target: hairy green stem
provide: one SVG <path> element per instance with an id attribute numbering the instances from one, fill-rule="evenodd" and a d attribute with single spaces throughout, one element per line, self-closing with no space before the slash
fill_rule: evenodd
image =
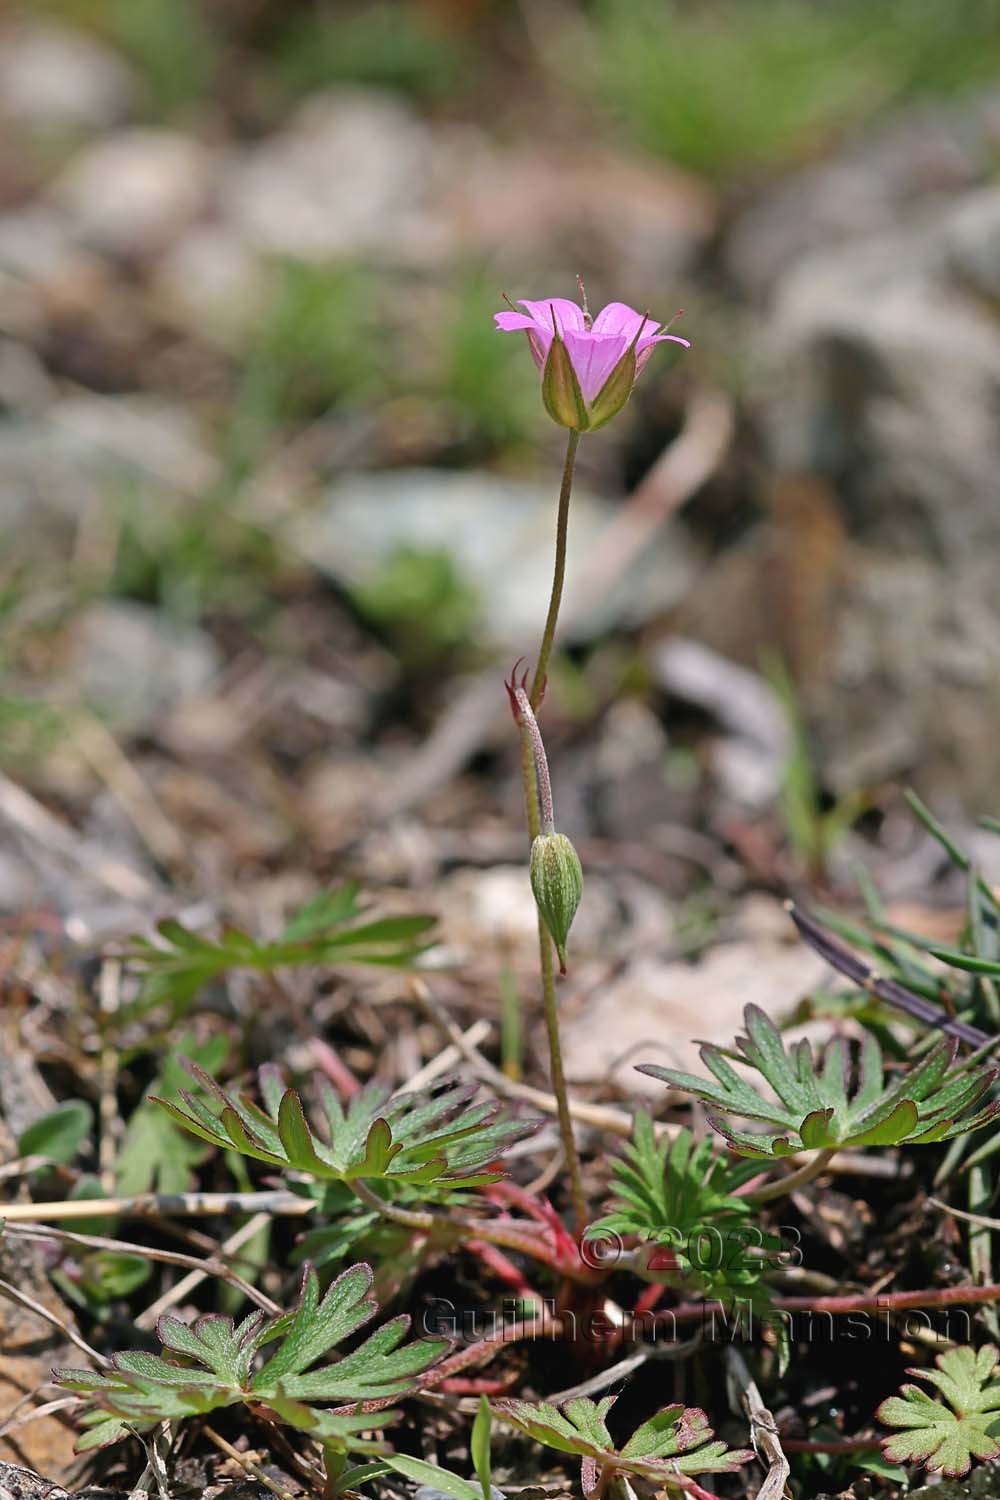
<path id="1" fill-rule="evenodd" d="M 575 1223 L 578 1231 L 582 1231 L 587 1221 L 587 1210 L 564 1073 L 559 1029 L 552 942 L 540 914 L 538 920 L 539 948 L 544 1010 L 549 1050 L 552 1091 L 556 1099 L 560 1130 L 565 1156 Z M 564 584 L 570 498 L 579 434 L 570 430 L 558 504 L 555 563 L 549 606 L 529 697 L 531 711 L 537 710 L 543 691 L 554 639 Z M 529 727 L 522 722 L 521 731 L 522 775 L 529 839 L 532 844 L 541 829 L 534 747 Z"/>
<path id="2" fill-rule="evenodd" d="M 423 1234 L 437 1233 L 452 1240 L 462 1240 L 470 1237 L 519 1252 L 588 1283 L 593 1277 L 581 1259 L 578 1269 L 565 1266 L 536 1232 L 492 1221 L 451 1216 L 430 1211 L 405 1209 L 380 1197 L 361 1179 L 352 1179 L 349 1186 L 359 1199 L 390 1222 Z"/>
<path id="3" fill-rule="evenodd" d="M 821 1174 L 835 1155 L 838 1148 L 834 1147 L 821 1150 L 810 1160 L 791 1173 L 766 1184 L 756 1191 L 746 1194 L 746 1199 L 756 1205 L 773 1200 L 796 1190 Z"/>
<path id="4" fill-rule="evenodd" d="M 542 695 L 553 645 L 564 584 L 569 510 L 576 455 L 580 434 L 572 429 L 569 434 L 558 505 L 555 565 L 549 606 L 529 696 L 532 709 L 537 711 Z"/>

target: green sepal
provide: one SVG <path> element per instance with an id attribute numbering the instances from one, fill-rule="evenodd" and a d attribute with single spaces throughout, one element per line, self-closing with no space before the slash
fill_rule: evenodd
<path id="1" fill-rule="evenodd" d="M 637 377 L 637 364 L 634 343 L 623 354 L 591 404 L 589 430 L 594 431 L 606 424 L 623 408 L 630 396 Z"/>
<path id="2" fill-rule="evenodd" d="M 555 331 L 543 368 L 542 387 L 543 401 L 549 415 L 557 424 L 578 432 L 585 432 L 590 425 L 588 411 L 576 373 L 566 345 L 559 333 Z"/>

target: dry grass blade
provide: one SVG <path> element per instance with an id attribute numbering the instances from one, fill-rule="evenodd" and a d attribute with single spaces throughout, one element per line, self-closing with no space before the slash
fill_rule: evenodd
<path id="1" fill-rule="evenodd" d="M 202 1278 L 217 1276 L 228 1282 L 266 1312 L 277 1315 L 281 1310 L 280 1306 L 258 1289 L 246 1281 L 221 1259 L 223 1253 L 232 1253 L 236 1247 L 227 1242 L 219 1249 L 218 1256 L 211 1255 L 204 1259 L 159 1247 L 151 1247 L 113 1238 L 76 1233 L 55 1228 L 36 1229 L 26 1225 L 8 1225 L 6 1231 L 11 1236 L 42 1242 L 54 1239 L 84 1248 L 126 1253 L 192 1271 Z M 232 1239 L 242 1234 L 241 1228 Z"/>
<path id="2" fill-rule="evenodd" d="M 5 1280 L 0 1279 L 0 1294 L 29 1311 L 56 1329 L 99 1367 L 109 1363 L 68 1324 L 28 1294 L 23 1292 Z"/>
<path id="3" fill-rule="evenodd" d="M 217 1263 L 193 1270 L 157 1299 L 135 1319 L 136 1327 L 146 1329 L 154 1329 L 161 1314 L 184 1300 L 211 1275 L 218 1274 Z M 221 1244 L 218 1256 L 233 1254 L 254 1238 L 261 1229 L 270 1222 L 270 1214 L 261 1213 L 254 1216 Z M 281 1311 L 280 1307 L 261 1293 L 252 1298 L 260 1305 L 276 1315 Z M 246 1294 L 253 1295 L 253 1289 L 240 1278 L 234 1278 L 230 1272 L 227 1279 Z"/>
<path id="4" fill-rule="evenodd" d="M 241 1453 L 211 1427 L 206 1424 L 202 1430 L 217 1449 L 239 1465 L 247 1473 L 264 1486 L 281 1500 L 299 1500 L 298 1496 L 273 1479 L 258 1465 Z"/>
<path id="5" fill-rule="evenodd" d="M 314 1203 L 290 1192 L 277 1190 L 264 1192 L 220 1193 L 147 1194 L 124 1198 L 65 1200 L 47 1203 L 14 1204 L 4 1208 L 3 1216 L 6 1223 L 49 1223 L 75 1219 L 114 1216 L 141 1218 L 199 1217 L 260 1212 L 296 1216 L 311 1213 Z"/>
<path id="6" fill-rule="evenodd" d="M 768 1471 L 764 1481 L 757 1493 L 757 1500 L 781 1500 L 790 1474 L 790 1465 L 783 1451 L 774 1417 L 765 1405 L 759 1391 L 742 1357 L 734 1347 L 728 1345 L 724 1352 L 730 1393 L 730 1402 L 734 1410 L 742 1409 L 749 1420 L 751 1444 Z"/>
<path id="7" fill-rule="evenodd" d="M 459 1053 L 483 1081 L 502 1097 L 527 1103 L 551 1116 L 558 1116 L 558 1104 L 553 1093 L 511 1080 L 469 1044 L 465 1036 L 449 1017 L 422 978 L 411 978 L 410 991 L 428 1016 L 450 1040 Z M 574 1119 L 583 1124 L 606 1130 L 623 1139 L 630 1138 L 633 1128 L 633 1117 L 624 1111 L 611 1107 L 571 1099 L 570 1111 Z M 654 1129 L 657 1136 L 675 1136 L 680 1126 L 667 1122 L 655 1122 Z"/>

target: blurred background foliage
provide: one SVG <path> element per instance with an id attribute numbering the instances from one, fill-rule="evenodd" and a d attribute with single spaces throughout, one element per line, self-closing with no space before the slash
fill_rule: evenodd
<path id="1" fill-rule="evenodd" d="M 707 4 L 677 0 L 595 0 L 585 67 L 619 127 L 641 146 L 713 178 L 732 181 L 738 174 L 803 163 L 849 132 L 857 132 L 883 112 L 905 100 L 946 96 L 996 77 L 1000 59 L 1000 7 L 992 0 L 955 5 L 931 0 L 731 0 Z"/>
<path id="2" fill-rule="evenodd" d="M 511 63 L 521 64 L 512 92 L 536 84 L 538 65 L 588 111 L 604 110 L 604 126 L 656 153 L 717 179 L 805 159 L 846 131 L 856 131 L 881 113 L 905 100 L 946 96 L 994 78 L 1000 61 L 1000 7 L 995 0 L 884 0 L 875 6 L 862 0 L 587 0 L 540 4 L 532 0 L 292 0 L 142 0 L 36 0 L 32 10 L 78 23 L 120 50 L 142 74 L 147 119 L 172 119 L 199 107 L 254 107 L 273 122 L 298 96 L 346 82 L 396 91 L 431 109 L 477 113 L 477 102 L 501 92 Z M 226 88 L 249 58 L 255 70 L 232 95 Z"/>
<path id="3" fill-rule="evenodd" d="M 523 346 L 492 328 L 499 294 L 571 293 L 576 272 L 586 273 L 596 302 L 620 296 L 667 318 L 682 304 L 695 350 L 672 366 L 661 354 L 621 421 L 585 448 L 579 533 L 589 547 L 710 392 L 729 404 L 733 434 L 679 525 L 645 557 L 654 584 L 593 589 L 562 672 L 562 713 L 574 720 L 574 691 L 599 720 L 608 703 L 602 651 L 622 654 L 621 678 L 672 732 L 662 765 L 706 766 L 699 737 L 716 710 L 674 688 L 653 656 L 673 630 L 752 671 L 795 745 L 770 776 L 772 808 L 804 865 L 815 869 L 892 775 L 943 765 L 963 796 L 976 797 L 987 780 L 979 761 L 931 742 L 946 720 L 978 740 L 976 696 L 914 722 L 905 746 L 873 761 L 859 726 L 838 727 L 847 707 L 872 725 L 896 712 L 879 632 L 857 600 L 859 548 L 876 562 L 886 534 L 916 536 L 906 484 L 925 460 L 908 453 L 882 469 L 884 433 L 931 429 L 908 351 L 868 346 L 860 324 L 828 334 L 824 304 L 805 376 L 796 364 L 797 275 L 827 248 L 914 223 L 914 246 L 963 193 L 993 191 L 1000 154 L 994 90 L 1000 74 L 1000 0 L 305 0 L 33 0 L 5 16 L 0 41 L 11 60 L 0 86 L 0 267 L 4 332 L 11 342 L 0 465 L 16 495 L 0 576 L 5 641 L 1 747 L 36 741 L 52 700 L 83 698 L 102 714 L 74 632 L 101 600 L 121 600 L 207 634 L 223 668 L 258 648 L 325 665 L 356 629 L 383 654 L 368 731 L 421 738 L 450 696 L 446 680 L 531 639 L 515 607 L 508 639 L 495 622 L 521 586 L 507 550 L 525 546 L 545 573 L 547 496 L 560 453 Z M 379 546 L 356 523 L 352 477 L 404 475 L 468 473 L 468 508 L 483 518 L 471 541 L 394 491 Z M 954 278 L 987 339 L 989 228 Z M 951 553 L 935 558 L 948 598 L 925 627 L 943 640 L 961 569 Z M 954 452 L 984 448 L 972 420 L 957 376 Z M 961 624 L 952 660 L 971 683 L 970 650 L 989 633 Z M 497 479 L 535 506 L 529 544 Z M 890 304 L 858 261 L 858 297 L 880 313 Z M 25 454 L 51 450 L 59 474 L 25 478 Z M 942 332 L 927 361 L 957 358 L 962 339 Z M 898 328 L 928 329 L 925 306 L 901 311 Z M 952 514 L 954 475 L 941 469 L 940 507 Z M 144 410 L 165 455 L 129 424 Z M 104 452 L 80 459 L 78 420 Z M 38 516 L 53 506 L 50 535 L 38 546 Z M 774 357 L 773 324 L 792 332 Z M 46 82 L 31 98 L 31 57 Z"/>

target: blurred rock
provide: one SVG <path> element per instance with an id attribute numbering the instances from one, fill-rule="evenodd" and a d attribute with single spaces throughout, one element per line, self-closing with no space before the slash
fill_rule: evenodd
<path id="1" fill-rule="evenodd" d="M 559 776 L 560 829 L 575 831 L 567 816 L 583 790 L 586 807 L 579 809 L 580 817 L 572 822 L 583 829 L 592 823 L 618 841 L 641 840 L 648 835 L 652 824 L 663 820 L 671 806 L 666 774 L 669 743 L 662 723 L 649 707 L 632 698 L 611 705 L 604 717 L 594 753 L 594 781 L 585 788 L 577 788 L 569 780 L 570 798 L 563 797 L 568 778 Z"/>
<path id="2" fill-rule="evenodd" d="M 727 733 L 712 744 L 712 766 L 722 794 L 747 809 L 763 809 L 775 804 L 789 751 L 788 723 L 774 689 L 760 675 L 732 662 L 700 642 L 672 637 L 651 651 L 651 664 L 659 682 L 675 697 L 694 704 L 711 714 Z"/>
<path id="3" fill-rule="evenodd" d="M 566 263 L 566 246 L 571 246 L 573 263 L 613 269 L 620 283 L 661 288 L 666 280 L 689 267 L 716 227 L 716 201 L 701 182 L 665 165 L 641 162 L 608 150 L 556 150 L 534 145 L 531 150 L 484 148 L 484 159 L 472 169 L 454 173 L 445 200 L 446 210 L 454 217 L 460 246 L 477 254 L 495 257 L 502 253 L 505 267 L 528 267 L 535 276 L 540 263 Z"/>
<path id="4" fill-rule="evenodd" d="M 61 274 L 78 260 L 79 251 L 73 242 L 71 226 L 66 217 L 51 206 L 35 203 L 0 214 L 0 269 L 25 280 L 41 280 Z"/>
<path id="5" fill-rule="evenodd" d="M 534 485 L 485 473 L 413 469 L 354 475 L 334 485 L 324 506 L 294 522 L 289 537 L 305 558 L 345 586 L 369 584 L 400 549 L 450 555 L 460 577 L 477 591 L 482 613 L 482 639 L 508 650 L 536 639 L 544 621 L 551 582 L 555 484 Z M 615 512 L 612 507 L 576 488 L 569 534 L 567 577 L 562 616 L 564 637 L 587 641 L 611 626 L 631 627 L 672 606 L 691 582 L 696 564 L 692 549 L 680 527 L 667 529 L 600 598 L 582 594 L 585 561 L 593 556 Z"/>
<path id="6" fill-rule="evenodd" d="M 730 270 L 749 291 L 759 294 L 775 286 L 784 274 L 806 255 L 889 232 L 922 209 L 931 214 L 947 210 L 950 200 L 993 178 L 1000 135 L 1000 93 L 994 92 L 945 105 L 927 105 L 906 111 L 882 129 L 870 133 L 833 160 L 782 181 L 772 191 L 757 197 L 738 219 L 728 237 L 726 257 Z"/>
<path id="7" fill-rule="evenodd" d="M 212 153 L 192 137 L 162 128 L 121 131 L 84 148 L 69 164 L 50 189 L 52 200 L 69 216 L 76 237 L 88 245 L 114 255 L 127 256 L 156 254 L 177 238 L 205 207 L 216 165 Z"/>
<path id="8" fill-rule="evenodd" d="M 226 175 L 223 191 L 224 212 L 255 249 L 314 260 L 374 253 L 389 264 L 437 268 L 456 257 L 502 257 L 508 275 L 512 264 L 536 269 L 547 257 L 564 266 L 569 245 L 574 265 L 614 266 L 619 279 L 656 284 L 686 268 L 716 227 L 716 204 L 707 188 L 673 168 L 638 163 L 611 151 L 501 148 L 472 126 L 430 126 L 397 97 L 371 90 L 340 89 L 306 100 L 284 131 L 246 150 Z"/>
<path id="9" fill-rule="evenodd" d="M 828 683 L 801 678 L 838 785 L 847 786 L 863 764 L 869 778 L 898 774 L 922 758 L 938 782 L 951 778 L 969 798 L 989 798 L 995 787 L 995 722 L 1000 710 L 1000 601 L 995 564 L 1000 534 L 995 478 L 1000 470 L 1000 325 L 988 290 L 1000 223 L 1000 189 L 985 189 L 889 234 L 809 255 L 779 283 L 768 333 L 767 425 L 773 458 L 783 472 L 819 475 L 836 495 L 850 541 L 849 563 L 839 583 Z"/>
<path id="10" fill-rule="evenodd" d="M 155 396 L 138 394 L 114 398 L 84 394 L 61 400 L 50 419 L 54 433 L 76 459 L 120 467 L 184 493 L 197 493 L 211 485 L 218 474 L 215 460 L 201 443 L 197 418 L 191 409 Z"/>
<path id="11" fill-rule="evenodd" d="M 962 198 L 948 217 L 945 232 L 945 259 L 958 284 L 985 298 L 1000 302 L 1000 189 L 992 188 L 980 192 L 971 193 Z"/>
<path id="12" fill-rule="evenodd" d="M 36 886 L 32 874 L 25 861 L 8 848 L 0 852 L 0 911 L 7 913 L 22 912 L 30 910 L 35 894 Z"/>
<path id="13" fill-rule="evenodd" d="M 520 955 L 533 968 L 537 961 L 538 917 L 525 863 L 514 865 L 498 865 L 489 869 L 466 867 L 456 870 L 439 881 L 435 903 L 444 949 L 464 964 L 475 958 L 503 951 Z M 621 916 L 614 882 L 594 873 L 586 874 L 583 898 L 574 922 L 570 945 L 570 970 L 572 975 L 597 956 L 607 955 L 621 939 Z"/>
<path id="14" fill-rule="evenodd" d="M 159 505 L 178 504 L 178 496 L 197 494 L 212 483 L 216 473 L 215 462 L 201 445 L 194 416 L 182 407 L 151 396 L 102 397 L 87 393 L 63 398 L 34 417 L 0 420 L 0 522 L 11 527 L 19 552 L 52 550 L 53 541 L 73 530 L 87 511 L 102 510 L 128 493 L 140 493 L 146 504 L 154 494 Z"/>
<path id="15" fill-rule="evenodd" d="M 431 132 L 408 107 L 391 96 L 362 90 L 343 90 L 313 97 L 300 107 L 285 130 L 252 147 L 229 166 L 223 186 L 223 203 L 234 224 L 256 249 L 309 259 L 326 259 L 393 247 L 396 253 L 437 256 L 434 223 L 425 217 L 427 188 L 433 157 Z"/>
<path id="16" fill-rule="evenodd" d="M 179 704 L 205 690 L 222 665 L 215 644 L 204 632 L 169 620 L 148 606 L 121 600 L 107 600 L 91 606 L 76 622 L 70 653 L 70 672 L 74 686 L 86 701 L 122 731 L 134 734 L 152 730 L 159 718 Z"/>
<path id="17" fill-rule="evenodd" d="M 90 37 L 53 23 L 22 24 L 0 31 L 0 118 L 33 126 L 100 129 L 117 124 L 128 112 L 135 98 L 134 78 L 124 61 Z"/>
<path id="18" fill-rule="evenodd" d="M 973 294 L 955 267 L 971 263 L 973 231 L 996 236 L 1000 190 L 992 189 L 898 233 L 808 258 L 781 283 L 771 326 L 772 378 L 770 432 L 774 454 L 783 469 L 817 472 L 842 486 L 854 538 L 963 559 L 977 544 L 1000 537 L 1000 515 L 993 495 L 1000 445 L 995 406 L 1000 385 L 1000 324 Z"/>
<path id="19" fill-rule="evenodd" d="M 766 939 L 760 933 L 710 949 L 694 963 L 639 956 L 622 975 L 598 989 L 564 1027 L 564 1057 L 567 1074 L 574 1081 L 612 1081 L 630 1094 L 638 1092 L 664 1099 L 665 1085 L 634 1070 L 637 1063 L 652 1062 L 700 1074 L 704 1071 L 698 1056 L 699 1041 L 709 1040 L 725 1047 L 741 1029 L 743 1009 L 749 1002 L 763 1006 L 773 1016 L 790 1011 L 797 1000 L 824 976 L 824 965 L 803 945 Z"/>
<path id="20" fill-rule="evenodd" d="M 197 337 L 218 339 L 226 345 L 245 330 L 266 302 L 269 282 L 265 264 L 240 237 L 220 225 L 195 225 L 167 250 L 156 268 L 153 287 L 160 307 Z"/>

